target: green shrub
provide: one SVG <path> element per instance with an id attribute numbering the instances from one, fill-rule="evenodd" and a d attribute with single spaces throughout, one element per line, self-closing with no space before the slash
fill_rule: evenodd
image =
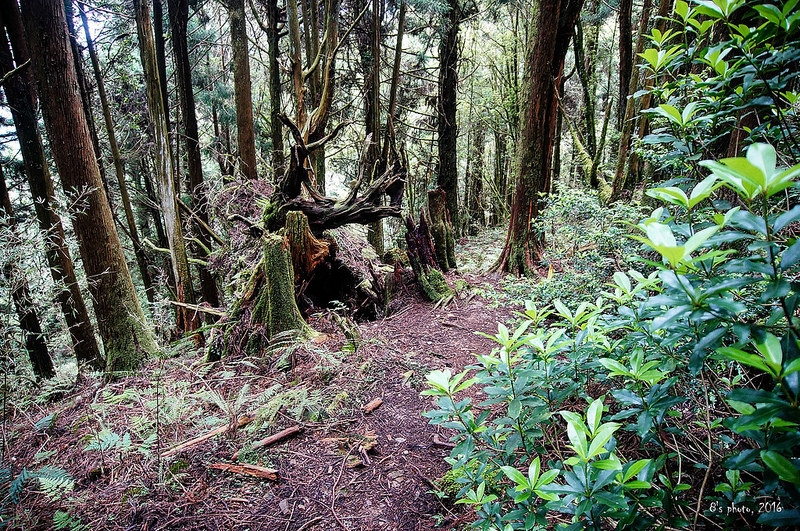
<path id="1" fill-rule="evenodd" d="M 441 370 L 429 374 L 427 395 L 437 397 L 437 409 L 424 413 L 432 422 L 454 430 L 455 447 L 447 461 L 456 469 L 466 470 L 460 500 L 475 507 L 477 528 L 512 530 L 544 525 L 559 512 L 563 529 L 601 528 L 601 522 L 614 522 L 618 529 L 648 529 L 656 525 L 691 526 L 702 516 L 726 524 L 736 509 L 748 511 L 753 523 L 776 526 L 800 522 L 800 322 L 796 316 L 800 305 L 800 244 L 791 227 L 800 221 L 800 206 L 786 203 L 786 192 L 800 178 L 800 164 L 789 169 L 776 168 L 776 153 L 770 145 L 750 146 L 746 157 L 702 162 L 712 175 L 688 190 L 673 187 L 655 188 L 648 193 L 670 204 L 672 212 L 662 207 L 640 223 L 635 238 L 661 260 L 647 262 L 656 270 L 646 276 L 634 271 L 614 273 L 612 287 L 602 298 L 578 305 L 574 310 L 556 299 L 553 310 L 527 306 L 523 322 L 513 331 L 501 325 L 493 338 L 500 346 L 458 376 Z M 742 206 L 718 211 L 711 197 L 723 185 L 738 196 Z M 478 404 L 460 394 L 476 384 L 488 399 Z M 724 453 L 722 465 L 708 460 L 708 452 Z M 703 443 L 697 452 L 685 442 L 691 436 Z M 724 404 L 733 413 L 725 417 L 714 405 Z M 718 374 L 747 374 L 747 379 Z M 744 311 L 759 306 L 761 312 Z"/>

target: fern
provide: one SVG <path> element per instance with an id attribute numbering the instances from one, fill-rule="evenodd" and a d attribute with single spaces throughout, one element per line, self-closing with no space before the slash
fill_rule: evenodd
<path id="1" fill-rule="evenodd" d="M 71 475 L 63 469 L 57 467 L 45 466 L 35 473 L 38 480 L 40 488 L 47 497 L 53 501 L 58 501 L 67 493 L 73 490 L 75 482 Z"/>
<path id="2" fill-rule="evenodd" d="M 57 510 L 53 517 L 53 527 L 58 531 L 85 531 L 89 529 L 81 520 L 79 517 L 70 515 L 69 513 L 65 511 Z"/>
<path id="3" fill-rule="evenodd" d="M 74 488 L 74 480 L 70 474 L 62 468 L 50 466 L 44 466 L 38 470 L 32 471 L 25 468 L 15 477 L 10 481 L 8 494 L 5 498 L 14 504 L 18 504 L 27 481 L 33 479 L 37 479 L 40 487 L 45 495 L 52 500 L 56 501 Z M 10 477 L 10 469 L 2 468 L 0 472 L 4 477 Z"/>

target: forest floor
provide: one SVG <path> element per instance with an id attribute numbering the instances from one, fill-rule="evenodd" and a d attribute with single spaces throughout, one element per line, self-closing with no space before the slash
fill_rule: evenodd
<path id="1" fill-rule="evenodd" d="M 429 424 L 420 414 L 434 404 L 420 395 L 428 372 L 449 367 L 454 373 L 475 362 L 475 354 L 491 352 L 494 342 L 474 332 L 495 333 L 498 323 L 513 321 L 519 308 L 504 303 L 498 277 L 478 273 L 489 265 L 502 243 L 500 232 L 487 232 L 458 246 L 461 271 L 448 279 L 463 278 L 472 288 L 443 308 L 423 301 L 415 285 L 402 286 L 392 307 L 399 309 L 384 319 L 359 324 L 362 342 L 354 349 L 327 313 L 314 316 L 310 324 L 323 335 L 299 347 L 288 343 L 262 358 L 226 359 L 223 364 L 205 365 L 200 351 L 176 347 L 176 356 L 151 362 L 141 374 L 109 382 L 83 377 L 76 386 L 51 384 L 33 408 L 14 408 L 6 418 L 3 435 L 18 475 L 23 468 L 54 480 L 24 482 L 18 503 L 1 509 L 16 529 L 234 530 L 403 530 L 462 529 L 469 516 L 434 493 L 437 481 L 447 472 L 448 436 Z M 249 476 L 226 466 L 246 464 L 275 469 L 277 480 Z M 253 442 L 295 425 L 301 431 L 270 446 L 254 449 Z M 214 429 L 224 432 L 166 457 L 163 452 Z M 229 429 L 248 414 L 255 420 L 239 429 Z M 378 398 L 383 402 L 375 409 L 365 413 L 364 405 Z M 48 471 L 48 466 L 65 469 L 66 477 Z"/>

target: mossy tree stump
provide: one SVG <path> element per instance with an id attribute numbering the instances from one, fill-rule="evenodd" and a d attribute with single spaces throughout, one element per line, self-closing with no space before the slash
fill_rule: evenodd
<path id="1" fill-rule="evenodd" d="M 426 216 L 423 210 L 420 214 L 420 224 L 416 227 L 411 216 L 406 216 L 406 232 L 407 254 L 413 271 L 422 291 L 430 301 L 435 302 L 453 295 L 454 291 L 448 285 L 444 276 L 437 263 L 437 258 Z"/>
<path id="2" fill-rule="evenodd" d="M 241 353 L 248 355 L 260 355 L 269 346 L 270 340 L 279 334 L 290 331 L 296 331 L 298 336 L 302 338 L 313 336 L 317 333 L 307 324 L 298 308 L 295 297 L 294 271 L 289 239 L 279 233 L 267 233 L 262 237 L 263 253 L 262 259 L 255 268 L 243 295 L 232 309 L 229 318 L 232 324 L 222 340 L 223 344 L 212 345 L 209 349 L 208 361 L 218 361 L 223 353 L 227 355 Z"/>
<path id="3" fill-rule="evenodd" d="M 430 233 L 432 237 L 437 262 L 442 271 L 446 272 L 457 267 L 455 257 L 455 234 L 447 208 L 446 193 L 440 186 L 434 190 L 428 191 L 428 208 L 430 215 Z"/>

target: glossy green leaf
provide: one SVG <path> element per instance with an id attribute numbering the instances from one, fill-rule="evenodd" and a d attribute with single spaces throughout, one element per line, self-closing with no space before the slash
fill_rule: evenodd
<path id="1" fill-rule="evenodd" d="M 762 459 L 767 466 L 776 473 L 781 480 L 800 486 L 800 472 L 794 464 L 781 454 L 771 450 L 762 450 L 760 454 Z"/>

